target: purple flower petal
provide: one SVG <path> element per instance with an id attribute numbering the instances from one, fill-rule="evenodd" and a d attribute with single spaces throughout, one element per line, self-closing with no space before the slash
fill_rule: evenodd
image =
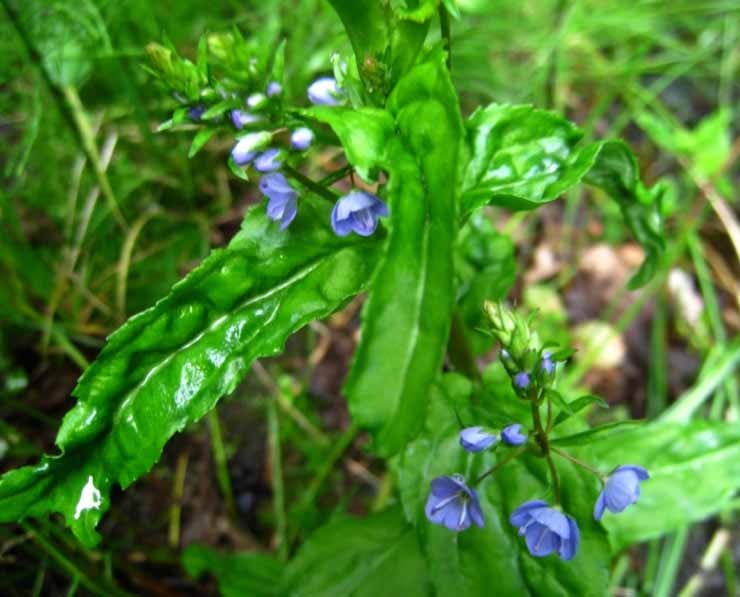
<path id="1" fill-rule="evenodd" d="M 530 554 L 536 557 L 543 557 L 548 555 L 560 547 L 562 539 L 555 533 L 545 526 L 540 524 L 536 524 L 529 526 L 525 534 L 525 540 Z"/>
<path id="2" fill-rule="evenodd" d="M 529 551 L 533 556 L 542 557 L 556 551 L 562 559 L 569 560 L 574 556 L 578 548 L 580 537 L 578 528 L 574 519 L 555 508 L 550 507 L 543 501 L 532 501 L 524 504 L 515 510 L 510 517 L 510 522 L 519 529 L 519 534 L 525 536 L 525 542 Z"/>
<path id="3" fill-rule="evenodd" d="M 230 118 L 234 127 L 237 129 L 242 129 L 245 125 L 254 123 L 260 121 L 261 117 L 257 116 L 245 111 L 235 109 L 230 111 Z"/>
<path id="4" fill-rule="evenodd" d="M 377 210 L 387 214 L 387 207 L 379 209 L 378 204 L 386 205 L 375 196 L 365 191 L 353 191 L 343 197 L 336 203 L 332 212 L 331 223 L 337 235 L 345 236 L 352 231 L 362 236 L 369 236 L 377 229 L 378 220 Z"/>
<path id="5" fill-rule="evenodd" d="M 314 137 L 313 131 L 306 127 L 300 127 L 293 131 L 290 138 L 291 145 L 294 149 L 302 151 L 307 150 L 312 144 Z"/>
<path id="6" fill-rule="evenodd" d="M 295 191 L 290 185 L 288 181 L 282 173 L 277 172 L 264 175 L 259 184 L 261 192 L 269 197 L 274 193 L 284 194 L 287 193 L 295 193 Z"/>
<path id="7" fill-rule="evenodd" d="M 568 523 L 570 528 L 570 537 L 562 541 L 558 551 L 561 558 L 566 561 L 571 560 L 575 555 L 578 549 L 580 541 L 580 533 L 576 522 L 572 517 L 567 516 Z"/>
<path id="8" fill-rule="evenodd" d="M 629 470 L 635 473 L 640 481 L 649 480 L 649 474 L 647 470 L 640 466 L 636 465 L 621 465 L 613 472 L 617 473 L 621 471 Z"/>
<path id="9" fill-rule="evenodd" d="M 501 433 L 501 438 L 504 443 L 513 446 L 523 445 L 527 440 L 527 435 L 521 432 L 521 424 L 515 423 L 504 428 Z"/>
<path id="10" fill-rule="evenodd" d="M 529 385 L 530 381 L 530 377 L 528 373 L 524 372 L 520 372 L 515 375 L 514 379 L 514 383 L 517 388 L 522 389 L 526 389 Z"/>
<path id="11" fill-rule="evenodd" d="M 594 509 L 594 519 L 598 521 L 602 518 L 606 505 L 605 498 L 605 494 L 603 490 L 602 490 L 599 495 L 595 504 Z"/>
<path id="12" fill-rule="evenodd" d="M 460 433 L 460 445 L 466 450 L 473 453 L 482 451 L 487 449 L 497 441 L 496 436 L 489 433 L 480 426 L 465 428 Z"/>
<path id="13" fill-rule="evenodd" d="M 258 153 L 248 148 L 252 147 L 252 138 L 244 137 L 235 144 L 231 151 L 231 156 L 235 163 L 241 166 L 247 165 L 254 160 Z"/>
<path id="14" fill-rule="evenodd" d="M 470 489 L 471 498 L 469 504 L 469 510 L 470 516 L 473 522 L 480 528 L 484 528 L 484 518 L 478 495 L 474 490 Z"/>
<path id="15" fill-rule="evenodd" d="M 313 82 L 308 88 L 307 93 L 309 99 L 313 104 L 320 105 L 335 106 L 344 103 L 344 93 L 342 89 L 338 87 L 336 80 L 331 77 L 322 77 Z"/>
<path id="16" fill-rule="evenodd" d="M 273 81 L 268 84 L 266 91 L 267 97 L 271 97 L 282 94 L 282 86 L 279 82 Z"/>
<path id="17" fill-rule="evenodd" d="M 606 506 L 612 513 L 618 513 L 622 511 L 637 500 L 639 496 L 639 480 L 636 474 L 630 470 L 625 470 L 611 475 L 607 481 L 604 490 Z"/>
<path id="18" fill-rule="evenodd" d="M 537 508 L 547 507 L 547 503 L 540 500 L 534 500 L 526 502 L 517 508 L 510 516 L 509 521 L 513 526 L 520 527 L 526 524 L 530 517 L 530 511 Z"/>
<path id="19" fill-rule="evenodd" d="M 453 531 L 461 531 L 469 528 L 472 522 L 481 527 L 483 526 L 483 517 L 477 494 L 466 486 L 462 477 L 458 475 L 437 477 L 431 483 L 431 490 L 425 506 L 425 515 L 431 523 L 443 525 Z"/>
<path id="20" fill-rule="evenodd" d="M 280 158 L 280 150 L 275 148 L 271 148 L 262 153 L 258 156 L 256 158 L 253 165 L 256 170 L 260 172 L 271 172 L 279 169 L 282 165 L 282 161 Z"/>

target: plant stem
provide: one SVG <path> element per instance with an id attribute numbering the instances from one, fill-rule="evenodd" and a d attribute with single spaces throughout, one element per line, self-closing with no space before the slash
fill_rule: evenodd
<path id="1" fill-rule="evenodd" d="M 528 448 L 524 445 L 511 452 L 511 453 L 504 458 L 498 462 L 490 469 L 477 478 L 472 484 L 473 487 L 477 485 L 487 477 L 503 467 L 509 462 L 514 459 L 520 455 Z"/>
<path id="2" fill-rule="evenodd" d="M 349 164 L 330 173 L 319 181 L 320 182 L 316 183 L 323 187 L 327 187 L 340 180 L 353 172 L 353 166 Z"/>
<path id="3" fill-rule="evenodd" d="M 333 203 L 338 199 L 338 195 L 332 191 L 311 180 L 300 172 L 287 164 L 284 163 L 282 167 L 283 171 L 290 177 L 294 179 L 307 189 L 319 196 Z"/>
<path id="4" fill-rule="evenodd" d="M 564 458 L 568 460 L 574 464 L 590 472 L 598 477 L 603 482 L 604 475 L 601 472 L 580 460 L 565 452 L 557 448 L 552 447 L 551 450 L 555 453 Z"/>
<path id="5" fill-rule="evenodd" d="M 547 435 L 547 431 L 543 428 L 542 422 L 539 410 L 539 405 L 538 396 L 533 395 L 530 398 L 532 417 L 535 429 L 535 436 L 541 448 L 549 469 L 552 481 L 556 504 L 561 504 L 560 485 L 560 480 L 550 452 L 550 448 Z"/>
<path id="6" fill-rule="evenodd" d="M 273 499 L 273 512 L 275 519 L 275 546 L 279 559 L 286 561 L 288 554 L 288 544 L 286 540 L 287 526 L 287 519 L 285 509 L 284 483 L 283 478 L 280 439 L 279 419 L 275 400 L 268 400 L 268 440 Z"/>
<path id="7" fill-rule="evenodd" d="M 445 48 L 447 52 L 447 58 L 446 63 L 448 70 L 451 70 L 452 61 L 451 38 L 451 34 L 449 16 L 445 6 L 442 2 L 439 7 L 440 30 L 441 36 L 445 41 Z"/>
<path id="8" fill-rule="evenodd" d="M 213 455 L 216 466 L 216 471 L 218 483 L 225 502 L 228 513 L 232 518 L 235 516 L 236 511 L 232 488 L 229 474 L 226 453 L 222 437 L 220 422 L 215 408 L 209 412 L 208 419 L 210 430 L 211 442 Z"/>

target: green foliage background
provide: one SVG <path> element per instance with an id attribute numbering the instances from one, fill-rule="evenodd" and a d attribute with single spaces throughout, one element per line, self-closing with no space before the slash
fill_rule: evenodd
<path id="1" fill-rule="evenodd" d="M 571 228 L 584 208 L 604 222 L 603 239 L 616 244 L 627 238 L 619 215 L 600 192 L 584 207 L 585 193 L 568 189 L 589 172 L 598 187 L 598 157 L 621 146 L 595 140 L 623 136 L 638 155 L 647 183 L 667 174 L 663 208 L 676 233 L 664 263 L 651 265 L 657 279 L 648 290 L 658 296 L 652 339 L 647 414 L 667 422 L 656 432 L 629 429 L 598 443 L 593 458 L 650 461 L 655 476 L 641 516 L 609 520 L 612 546 L 594 524 L 588 556 L 602 562 L 614 555 L 610 569 L 594 567 L 598 579 L 580 576 L 562 564 L 516 557 L 530 571 L 509 577 L 508 594 L 585 594 L 594 583 L 634 586 L 649 594 L 671 594 L 685 549 L 688 525 L 722 509 L 712 525 L 732 529 L 736 507 L 738 436 L 717 421 L 738 416 L 735 371 L 740 352 L 721 310 L 726 301 L 705 260 L 716 224 L 706 188 L 732 203 L 733 113 L 737 96 L 737 9 L 730 2 L 544 2 L 531 6 L 465 0 L 453 25 L 452 82 L 462 95 L 465 117 L 480 102 L 530 103 L 565 114 L 581 126 L 584 134 L 565 131 L 566 144 L 555 151 L 570 183 L 552 186 L 545 179 L 525 189 L 501 191 L 500 204 L 517 210 L 567 194 L 563 216 Z M 238 27 L 266 57 L 286 38 L 286 97 L 300 98 L 316 73 L 327 72 L 331 52 L 349 50 L 340 20 L 325 2 L 224 3 L 112 1 L 7 2 L 17 12 L 29 40 L 25 44 L 9 20 L 0 21 L 3 133 L 0 252 L 4 442 L 9 464 L 28 463 L 51 446 L 49 437 L 34 437 L 24 416 L 53 430 L 48 414 L 26 402 L 42 363 L 78 374 L 95 358 L 107 335 L 131 315 L 154 304 L 214 246 L 223 246 L 236 233 L 244 210 L 244 184 L 233 179 L 224 162 L 228 147 L 216 139 L 192 161 L 187 160 L 190 138 L 178 133 L 153 134 L 154 122 L 174 105 L 141 69 L 144 46 L 164 34 L 193 58 L 200 33 Z M 287 475 L 289 499 L 314 506 L 309 511 L 267 514 L 267 526 L 298 541 L 325 522 L 333 521 L 308 541 L 288 568 L 257 555 L 227 556 L 264 573 L 262 586 L 274 591 L 278 577 L 294 594 L 327 594 L 337 575 L 347 580 L 337 594 L 375 594 L 364 564 L 383 578 L 389 556 L 426 583 L 396 587 L 397 592 L 425 594 L 432 585 L 444 595 L 449 581 L 475 595 L 498 579 L 500 561 L 522 547 L 495 543 L 505 536 L 472 535 L 452 544 L 442 528 L 408 527 L 418 495 L 441 465 L 461 456 L 444 443 L 445 419 L 428 421 L 418 438 L 391 462 L 398 477 L 400 506 L 372 516 L 366 526 L 342 515 L 348 504 L 341 496 L 322 509 L 301 498 L 301 480 L 321 477 L 327 435 L 303 451 L 303 471 Z M 291 330 L 342 305 L 368 281 L 359 257 L 373 251 L 373 243 L 320 238 L 301 246 L 281 246 L 264 231 L 264 221 L 255 215 L 231 241 L 228 252 L 214 254 L 195 270 L 192 286 L 174 291 L 153 312 L 126 325 L 111 338 L 108 351 L 135 338 L 146 356 L 148 334 L 197 335 L 237 304 L 249 305 L 232 318 L 264 317 L 274 292 L 294 292 L 289 311 L 270 314 L 290 319 Z M 474 328 L 476 297 L 504 296 L 513 281 L 510 247 L 491 228 L 474 240 L 489 222 L 472 220 L 462 251 L 451 253 L 453 207 L 437 197 L 430 218 L 393 231 L 388 249 L 395 254 L 428 250 L 429 277 L 445 281 L 455 260 L 469 264 L 473 286 L 462 302 L 464 319 Z M 112 548 L 83 551 L 52 521 L 2 531 L 6 542 L 24 533 L 34 538 L 24 562 L 41 562 L 40 573 L 27 565 L 8 581 L 8 591 L 62 584 L 104 594 L 133 588 L 129 570 L 114 558 Z M 383 394 L 382 416 L 350 402 L 354 423 L 371 428 L 389 456 L 403 447 L 416 412 L 402 399 L 407 386 L 423 384 L 444 357 L 409 344 L 407 378 L 383 363 L 365 379 L 360 372 L 348 381 L 353 395 Z M 78 482 L 91 470 L 125 486 L 148 469 L 162 451 L 161 428 L 129 454 L 120 454 L 116 438 L 98 434 L 111 423 L 101 412 L 80 432 L 78 423 L 91 413 L 81 409 L 62 425 L 61 443 L 72 457 L 63 475 Z M 705 363 L 699 378 L 679 396 L 670 396 L 665 379 L 666 318 L 682 334 L 680 314 L 671 312 L 661 289 L 673 264 L 692 270 L 708 309 L 695 330 L 683 330 L 684 340 Z M 400 87 L 389 105 L 407 145 L 422 144 L 410 123 L 428 120 L 448 153 L 460 143 L 460 114 L 443 114 L 445 107 L 405 97 Z M 527 150 L 533 139 L 503 139 L 464 174 L 463 212 L 500 189 L 482 183 L 481 172 L 498 167 L 519 144 Z M 533 463 L 530 478 L 503 479 L 486 489 L 486 516 L 491 521 L 523 499 L 544 477 Z M 174 402 L 168 420 L 167 437 L 204 414 L 215 399 L 233 389 L 246 360 L 215 391 L 195 389 L 182 409 Z M 127 380 L 114 389 L 120 399 L 148 388 L 133 385 L 158 358 L 155 350 L 140 362 L 106 362 L 106 351 L 87 374 Z M 61 486 L 46 481 L 46 468 L 9 479 L 15 492 L 26 495 L 27 511 L 42 510 L 41 495 L 58 504 L 70 499 Z M 193 576 L 208 570 L 222 581 L 223 592 L 263 591 L 258 588 L 228 588 L 243 581 L 216 554 L 191 547 L 182 563 Z M 248 277 L 251 264 L 276 258 L 276 280 L 286 252 L 305 273 L 289 288 Z M 703 490 L 669 522 L 676 531 L 666 540 L 655 539 L 666 525 L 651 516 L 670 500 L 676 485 L 691 488 L 701 474 Z M 394 170 L 399 179 L 419 167 L 434 181 L 439 155 L 417 166 L 392 145 L 380 162 L 359 165 Z M 194 319 L 201 328 L 178 330 L 166 321 L 169 306 L 187 309 L 194 292 L 214 308 Z M 366 320 L 394 333 L 410 319 L 382 309 L 387 299 L 379 294 L 368 303 Z M 434 323 L 438 307 L 408 302 L 408 313 L 423 313 L 425 329 L 443 338 L 448 330 Z M 334 256 L 324 272 L 312 270 L 313 252 L 327 240 Z M 272 355 L 284 340 L 266 333 L 253 348 L 253 357 Z M 74 451 L 94 436 L 104 457 L 91 463 Z M 466 126 L 515 116 L 492 107 L 473 115 Z M 234 283 L 214 287 L 207 278 L 216 267 L 233 269 Z M 378 273 L 388 291 L 407 279 L 390 265 Z M 68 522 L 92 542 L 97 515 Z M 433 562 L 450 563 L 453 574 L 425 568 L 417 542 Z M 732 554 L 720 559 L 728 592 L 733 589 Z M 277 446 L 303 442 L 288 424 Z M 648 250 L 656 244 L 654 230 L 636 225 Z M 580 383 L 586 359 L 565 380 L 573 390 Z M 487 243 L 506 265 L 480 257 L 480 246 Z M 582 499 L 580 473 L 573 472 L 571 500 Z M 222 493 L 228 503 L 228 470 L 219 467 Z M 312 116 L 330 123 L 338 114 L 314 109 Z M 535 236 L 537 215 L 524 220 L 528 235 Z M 648 539 L 650 546 L 626 553 L 623 548 Z M 397 426 L 374 428 L 392 413 Z M 403 45 L 393 64 L 409 64 Z M 172 565 L 180 556 L 175 548 L 162 559 Z M 374 554 L 377 538 L 393 548 Z M 435 245 L 416 246 L 427 234 L 435 237 Z M 332 271 L 357 277 L 332 281 Z M 121 229 L 116 205 L 130 226 Z M 491 570 L 490 579 L 474 575 L 478 569 Z M 319 418 L 308 403 L 310 426 Z M 331 429 L 342 446 L 344 429 Z M 630 554 L 639 554 L 640 565 L 630 566 Z M 143 410 L 163 408 L 154 398 Z M 486 341 L 471 333 L 482 353 Z M 512 281 L 499 288 L 501 271 Z M 489 561 L 469 563 L 484 552 Z M 506 495 L 511 484 L 523 495 Z M 212 441 L 217 462 L 220 441 Z M 124 541 L 116 550 L 135 549 Z M 383 377 L 390 386 L 372 386 Z"/>

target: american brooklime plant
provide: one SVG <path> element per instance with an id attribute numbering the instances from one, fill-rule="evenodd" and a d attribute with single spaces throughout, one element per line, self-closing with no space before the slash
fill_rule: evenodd
<path id="1" fill-rule="evenodd" d="M 214 137 L 230 140 L 229 169 L 248 184 L 256 184 L 264 200 L 248 210 L 240 230 L 225 249 L 216 250 L 154 305 L 128 320 L 113 334 L 73 391 L 78 401 L 63 419 L 55 442 L 59 451 L 36 464 L 5 473 L 0 480 L 0 522 L 59 513 L 83 546 L 98 544 L 97 526 L 110 506 L 113 485 L 127 488 L 156 464 L 168 439 L 202 417 L 239 384 L 255 359 L 279 354 L 287 338 L 310 322 L 338 311 L 357 295 L 365 294 L 361 335 L 344 388 L 353 423 L 369 434 L 372 453 L 386 460 L 398 487 L 386 510 L 360 518 L 337 516 L 307 540 L 286 564 L 264 554 L 247 554 L 237 562 L 246 576 L 268 567 L 276 575 L 264 594 L 335 595 L 605 595 L 612 556 L 627 546 L 657 536 L 717 511 L 736 491 L 732 478 L 711 493 L 694 491 L 696 469 L 674 469 L 708 449 L 736 440 L 737 430 L 719 423 L 691 424 L 675 412 L 648 424 L 628 420 L 591 428 L 583 414 L 607 404 L 594 395 L 580 395 L 563 379 L 574 350 L 539 337 L 536 318 L 526 317 L 504 301 L 514 281 L 513 244 L 482 215 L 490 204 L 514 211 L 535 210 L 583 183 L 616 202 L 626 227 L 644 249 L 645 259 L 629 283 L 633 290 L 650 282 L 664 253 L 663 184 L 643 185 L 634 155 L 624 141 L 609 139 L 583 144 L 580 128 L 558 115 L 529 105 L 489 104 L 464 115 L 449 73 L 454 64 L 448 22 L 457 13 L 453 0 L 332 0 L 354 52 L 336 55 L 296 104 L 286 100 L 284 44 L 275 48 L 269 60 L 261 60 L 238 31 L 203 36 L 195 63 L 180 56 L 170 44 L 149 44 L 147 69 L 178 105 L 159 129 L 196 130 L 190 152 L 192 158 Z M 331 147 L 342 151 L 347 165 L 318 180 L 301 169 L 310 153 Z M 498 348 L 496 360 L 481 372 L 478 357 Z M 202 552 L 191 552 L 190 567 L 199 569 Z M 352 190 L 339 194 L 334 185 L 348 179 Z M 439 20 L 441 35 L 429 28 Z"/>

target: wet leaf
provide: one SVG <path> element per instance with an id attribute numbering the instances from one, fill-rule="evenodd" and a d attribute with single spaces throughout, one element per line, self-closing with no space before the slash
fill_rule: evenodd
<path id="1" fill-rule="evenodd" d="M 79 401 L 65 417 L 56 440 L 60 455 L 44 456 L 39 464 L 11 471 L 0 477 L 0 521 L 13 521 L 28 516 L 40 517 L 52 512 L 62 513 L 69 527 L 85 545 L 92 546 L 99 540 L 95 527 L 110 504 L 110 492 L 114 482 L 125 488 L 153 466 L 170 436 L 203 416 L 224 395 L 234 390 L 255 358 L 279 353 L 287 336 L 312 320 L 327 316 L 365 287 L 374 267 L 377 238 L 337 238 L 328 226 L 329 208 L 314 198 L 303 200 L 297 218 L 284 233 L 258 207 L 248 213 L 241 231 L 225 250 L 215 251 L 155 306 L 135 316 L 112 335 L 96 361 L 85 371 L 73 393 Z"/>
<path id="2" fill-rule="evenodd" d="M 658 185 L 648 190 L 640 181 L 635 156 L 622 141 L 599 141 L 578 148 L 583 133 L 576 126 L 556 114 L 525 105 L 492 104 L 474 112 L 465 123 L 472 157 L 466 169 L 463 184 L 462 209 L 464 215 L 486 204 L 498 205 L 514 210 L 530 210 L 559 197 L 562 193 L 583 181 L 602 189 L 618 202 L 627 225 L 646 251 L 646 259 L 630 283 L 632 287 L 643 285 L 653 276 L 664 248 L 664 232 L 659 203 L 665 187 Z"/>

